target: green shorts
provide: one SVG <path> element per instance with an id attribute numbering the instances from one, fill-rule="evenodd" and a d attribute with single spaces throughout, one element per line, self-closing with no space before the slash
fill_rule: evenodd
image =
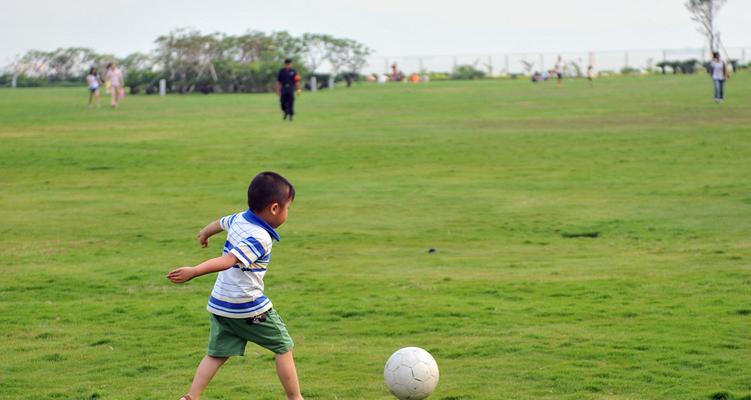
<path id="1" fill-rule="evenodd" d="M 240 356 L 244 355 L 246 343 L 249 341 L 257 344 L 277 354 L 285 353 L 291 350 L 295 344 L 288 333 L 285 325 L 278 313 L 273 309 L 268 311 L 266 321 L 252 325 L 247 323 L 245 319 L 229 318 L 211 314 L 210 319 L 210 331 L 207 355 L 217 357 Z"/>

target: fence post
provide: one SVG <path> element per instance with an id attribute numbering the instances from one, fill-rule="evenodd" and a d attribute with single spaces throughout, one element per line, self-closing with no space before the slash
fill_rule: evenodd
<path id="1" fill-rule="evenodd" d="M 746 49 L 744 48 L 742 48 L 741 52 L 741 56 L 742 64 L 747 64 L 746 57 Z"/>
<path id="2" fill-rule="evenodd" d="M 160 79 L 159 82 L 159 95 L 161 96 L 165 96 L 166 94 L 166 80 L 164 79 Z"/>
<path id="3" fill-rule="evenodd" d="M 423 59 L 421 58 L 419 58 L 419 69 L 418 73 L 422 74 L 424 69 L 423 63 Z"/>
<path id="4" fill-rule="evenodd" d="M 595 65 L 595 61 L 596 63 L 595 57 L 595 53 L 590 51 L 589 54 L 589 60 L 588 65 L 593 67 L 594 69 Z"/>
<path id="5" fill-rule="evenodd" d="M 509 73 L 509 55 L 505 55 L 504 58 L 504 72 L 507 76 Z"/>
<path id="6" fill-rule="evenodd" d="M 493 69 L 492 60 L 492 56 L 488 56 L 488 72 L 489 76 L 493 76 Z"/>
<path id="7" fill-rule="evenodd" d="M 17 76 L 15 73 L 12 78 L 11 86 L 12 88 L 16 88 L 17 86 Z"/>
<path id="8" fill-rule="evenodd" d="M 625 59 L 624 57 L 625 66 L 623 67 L 629 67 L 629 54 L 627 50 L 624 54 L 625 54 Z"/>
<path id="9" fill-rule="evenodd" d="M 545 69 L 544 64 L 544 55 L 542 53 L 538 56 L 540 56 L 540 70 L 543 71 Z"/>
<path id="10" fill-rule="evenodd" d="M 384 58 L 384 72 L 387 76 L 389 72 L 389 63 L 388 58 Z"/>
<path id="11" fill-rule="evenodd" d="M 667 61 L 667 52 L 664 48 L 662 51 L 662 61 L 665 62 Z"/>

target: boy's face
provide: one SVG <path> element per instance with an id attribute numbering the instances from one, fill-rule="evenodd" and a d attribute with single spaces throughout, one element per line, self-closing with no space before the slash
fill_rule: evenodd
<path id="1" fill-rule="evenodd" d="M 268 209 L 268 213 L 266 221 L 270 225 L 275 229 L 283 224 L 286 220 L 288 216 L 289 208 L 292 202 L 293 201 L 289 200 L 282 205 L 278 203 L 274 203 L 270 205 Z"/>

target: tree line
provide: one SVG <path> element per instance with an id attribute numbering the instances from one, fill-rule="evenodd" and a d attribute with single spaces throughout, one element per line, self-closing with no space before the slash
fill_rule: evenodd
<path id="1" fill-rule="evenodd" d="M 273 90 L 276 74 L 285 58 L 292 59 L 298 72 L 304 77 L 316 76 L 315 71 L 325 63 L 330 68 L 331 74 L 317 74 L 318 81 L 326 82 L 345 77 L 349 79 L 358 76 L 372 50 L 363 44 L 351 39 L 339 38 L 325 34 L 306 33 L 300 36 L 294 36 L 285 31 L 267 33 L 256 31 L 249 31 L 241 35 L 229 35 L 221 33 L 204 34 L 199 31 L 182 28 L 159 37 L 155 41 L 156 48 L 148 53 L 134 53 L 122 58 L 109 54 L 100 54 L 91 49 L 79 47 L 63 48 L 51 51 L 32 50 L 17 58 L 6 68 L 8 72 L 0 76 L 0 85 L 33 86 L 62 85 L 81 85 L 91 66 L 96 67 L 102 74 L 108 63 L 114 62 L 125 72 L 125 84 L 133 94 L 144 91 L 150 93 L 157 91 L 159 80 L 166 79 L 168 91 L 182 93 L 201 92 L 265 92 Z"/>

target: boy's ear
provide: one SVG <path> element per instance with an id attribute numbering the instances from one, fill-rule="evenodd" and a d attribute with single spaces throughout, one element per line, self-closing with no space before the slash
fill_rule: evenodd
<path id="1" fill-rule="evenodd" d="M 276 215 L 280 210 L 281 208 L 280 206 L 276 201 L 269 206 L 269 209 L 272 215 Z"/>

